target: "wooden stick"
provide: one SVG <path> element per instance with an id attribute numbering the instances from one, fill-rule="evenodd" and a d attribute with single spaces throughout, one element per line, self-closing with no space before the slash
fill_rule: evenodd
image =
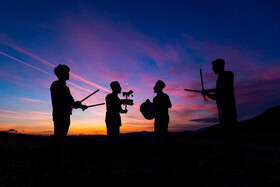
<path id="1" fill-rule="evenodd" d="M 90 105 L 86 107 L 93 107 L 103 105 L 106 103 L 99 103 L 101 104 Z"/>
<path id="2" fill-rule="evenodd" d="M 97 90 L 86 97 L 82 100 L 79 102 L 82 102 L 90 97 L 94 94 L 99 91 L 99 89 Z"/>
<path id="3" fill-rule="evenodd" d="M 201 93 L 203 91 L 198 90 L 186 89 L 183 90 L 188 91 Z"/>
<path id="4" fill-rule="evenodd" d="M 202 91 L 204 91 L 204 85 L 202 73 L 202 71 L 200 68 L 200 75 L 201 81 Z M 207 99 L 205 95 L 203 95 L 203 98 L 206 103 Z"/>

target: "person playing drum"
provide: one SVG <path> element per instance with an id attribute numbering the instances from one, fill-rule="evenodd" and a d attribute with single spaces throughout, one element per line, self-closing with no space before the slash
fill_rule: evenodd
<path id="1" fill-rule="evenodd" d="M 157 94 L 153 99 L 153 112 L 155 116 L 154 127 L 156 141 L 158 146 L 160 147 L 164 147 L 168 145 L 168 133 L 169 115 L 169 111 L 168 111 L 172 106 L 171 102 L 168 95 L 162 91 L 165 87 L 165 83 L 161 80 L 158 80 L 153 88 L 155 93 Z"/>

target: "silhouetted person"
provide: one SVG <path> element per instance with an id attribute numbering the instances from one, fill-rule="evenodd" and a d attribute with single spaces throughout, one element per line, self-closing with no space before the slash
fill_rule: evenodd
<path id="1" fill-rule="evenodd" d="M 53 141 L 51 145 L 51 161 L 55 163 L 59 163 L 64 142 L 68 132 L 70 124 L 70 117 L 73 108 L 82 108 L 84 111 L 88 106 L 83 105 L 78 101 L 75 102 L 71 94 L 69 89 L 66 85 L 66 81 L 69 79 L 69 75 L 70 69 L 65 65 L 58 65 L 54 70 L 55 75 L 57 76 L 58 80 L 54 81 L 50 87 L 52 103 L 53 110 L 54 132 L 54 137 Z"/>
<path id="2" fill-rule="evenodd" d="M 218 112 L 219 121 L 222 126 L 227 148 L 228 160 L 230 164 L 238 164 L 241 160 L 241 149 L 238 129 L 237 124 L 237 114 L 235 101 L 234 90 L 234 74 L 230 71 L 224 71 L 225 63 L 223 59 L 217 59 L 212 62 L 212 69 L 214 73 L 218 75 L 218 78 L 216 84 L 216 88 L 211 90 L 206 90 L 201 94 L 205 95 L 211 99 L 216 101 Z"/>
<path id="3" fill-rule="evenodd" d="M 106 96 L 106 116 L 105 121 L 107 129 L 107 142 L 109 147 L 110 145 L 110 149 L 114 147 L 117 143 L 119 134 L 120 134 L 121 119 L 120 113 L 127 113 L 127 110 L 123 110 L 121 106 L 123 104 L 127 104 L 131 105 L 134 103 L 119 99 L 118 94 L 121 93 L 121 87 L 118 81 L 113 81 L 110 85 L 112 92 Z"/>
<path id="4" fill-rule="evenodd" d="M 154 127 L 156 142 L 159 147 L 166 146 L 168 145 L 168 130 L 169 118 L 169 114 L 168 109 L 172 107 L 172 105 L 168 95 L 162 91 L 165 87 L 165 83 L 163 81 L 159 80 L 158 80 L 153 88 L 155 93 L 157 94 L 153 99 L 153 104 L 154 104 L 153 108 L 153 112 L 155 116 Z"/>

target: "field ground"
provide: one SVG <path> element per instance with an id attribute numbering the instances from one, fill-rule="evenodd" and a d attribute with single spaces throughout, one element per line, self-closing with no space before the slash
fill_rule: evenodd
<path id="1" fill-rule="evenodd" d="M 105 148 L 106 136 L 75 136 L 67 137 L 63 157 L 63 161 L 61 167 L 57 168 L 50 168 L 48 162 L 48 153 L 50 142 L 52 137 L 28 136 L 0 134 L 0 154 L 1 158 L 0 179 L 0 187 L 13 186 L 80 186 L 84 185 L 91 186 L 183 186 L 280 186 L 280 132 L 274 132 L 275 133 L 242 134 L 243 160 L 243 166 L 236 169 L 231 169 L 227 167 L 224 148 L 223 138 L 220 136 L 191 135 L 182 133 L 174 133 L 170 134 L 170 145 L 168 149 L 164 150 L 159 150 L 155 148 L 153 133 L 137 133 L 121 135 L 118 148 L 116 152 L 107 153 Z"/>

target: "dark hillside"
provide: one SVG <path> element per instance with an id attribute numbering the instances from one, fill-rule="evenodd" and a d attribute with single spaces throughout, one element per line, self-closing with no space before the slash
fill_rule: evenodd
<path id="1" fill-rule="evenodd" d="M 244 166 L 236 170 L 232 170 L 226 166 L 226 157 L 223 140 L 218 136 L 197 136 L 184 133 L 170 133 L 170 145 L 168 149 L 160 150 L 155 146 L 153 133 L 143 133 L 122 134 L 120 138 L 119 145 L 114 152 L 108 153 L 105 148 L 106 136 L 71 136 L 67 138 L 63 156 L 63 161 L 61 167 L 53 169 L 49 167 L 48 158 L 49 143 L 52 137 L 42 137 L 10 135 L 6 135 L 8 139 L 0 138 L 0 153 L 1 157 L 0 164 L 0 186 L 92 186 L 275 186 L 280 184 L 279 166 L 280 150 L 279 145 L 267 144 L 246 141 L 242 143 L 245 148 L 243 153 L 244 161 Z"/>
<path id="2" fill-rule="evenodd" d="M 240 129 L 240 133 L 259 133 L 280 132 L 280 106 L 276 106 L 267 110 L 261 114 L 257 116 L 247 120 L 238 123 L 239 129 Z M 208 135 L 221 135 L 221 129 L 222 131 L 220 124 L 216 124 L 212 126 L 211 126 L 206 130 L 201 134 Z"/>

